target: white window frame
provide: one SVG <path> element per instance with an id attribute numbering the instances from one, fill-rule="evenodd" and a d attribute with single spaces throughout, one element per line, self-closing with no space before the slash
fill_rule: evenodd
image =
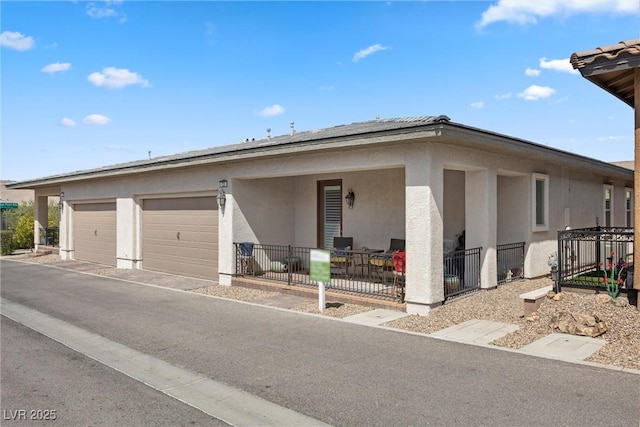
<path id="1" fill-rule="evenodd" d="M 543 232 L 549 230 L 549 177 L 547 174 L 533 173 L 532 178 L 532 230 L 534 232 Z M 543 211 L 544 220 L 542 225 L 538 223 L 538 209 L 537 202 L 538 198 L 537 196 L 538 182 L 544 182 Z"/>
<path id="2" fill-rule="evenodd" d="M 605 227 L 612 227 L 614 222 L 614 189 L 613 185 L 609 184 L 605 184 L 603 187 L 603 222 Z M 607 196 L 607 191 L 611 192 L 610 193 L 610 205 L 607 211 L 607 203 L 606 204 Z M 607 212 L 609 213 L 609 223 L 607 223 Z"/>
<path id="3" fill-rule="evenodd" d="M 626 227 L 634 227 L 634 188 L 625 187 L 625 215 Z M 626 202 L 630 201 L 630 203 Z"/>

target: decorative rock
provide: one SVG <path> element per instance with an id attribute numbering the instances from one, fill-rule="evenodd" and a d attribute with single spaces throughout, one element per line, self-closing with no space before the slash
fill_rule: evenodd
<path id="1" fill-rule="evenodd" d="M 598 303 L 605 304 L 611 301 L 612 300 L 610 296 L 608 295 L 602 294 L 600 294 L 596 296 L 596 300 Z"/>
<path id="2" fill-rule="evenodd" d="M 555 301 L 559 301 L 563 299 L 564 298 L 564 294 L 563 293 L 559 293 L 557 294 L 556 294 L 551 298 Z"/>
<path id="3" fill-rule="evenodd" d="M 539 315 L 535 312 L 529 316 L 525 318 L 526 321 L 531 322 L 535 322 L 539 320 Z"/>
<path id="4" fill-rule="evenodd" d="M 547 298 L 551 299 L 557 294 L 553 291 L 549 291 L 547 294 Z"/>
<path id="5" fill-rule="evenodd" d="M 619 297 L 612 300 L 613 304 L 617 307 L 625 307 L 629 304 L 627 300 L 623 298 Z"/>
<path id="6" fill-rule="evenodd" d="M 580 312 L 569 313 L 569 312 L 564 311 L 552 317 L 550 327 L 554 329 L 558 329 L 560 332 L 565 333 L 590 337 L 596 337 L 603 334 L 607 331 L 606 325 L 595 315 L 589 315 L 588 313 Z"/>

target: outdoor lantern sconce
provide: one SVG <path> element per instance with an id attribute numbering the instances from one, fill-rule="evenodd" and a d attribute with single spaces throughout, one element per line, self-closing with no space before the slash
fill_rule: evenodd
<path id="1" fill-rule="evenodd" d="M 349 187 L 347 195 L 345 197 L 346 202 L 349 208 L 349 209 L 353 209 L 355 199 L 355 195 L 352 189 L 350 188 Z"/>
<path id="2" fill-rule="evenodd" d="M 58 203 L 59 208 L 59 212 L 62 213 L 63 209 L 63 204 L 64 192 L 61 192 L 59 198 L 59 205 Z"/>
<path id="3" fill-rule="evenodd" d="M 219 185 L 220 189 L 217 198 L 217 200 L 221 210 L 225 211 L 224 210 L 226 203 L 226 195 L 223 189 L 228 187 L 228 181 L 225 179 L 223 179 L 219 181 Z"/>

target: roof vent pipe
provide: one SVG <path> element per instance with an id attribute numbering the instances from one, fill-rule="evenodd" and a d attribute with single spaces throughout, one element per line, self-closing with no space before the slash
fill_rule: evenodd
<path id="1" fill-rule="evenodd" d="M 294 125 L 294 124 L 293 120 L 290 124 L 291 131 L 291 135 L 294 135 L 296 131 Z"/>
<path id="2" fill-rule="evenodd" d="M 268 128 L 266 129 L 267 133 L 267 138 L 270 139 L 271 137 L 271 128 Z"/>

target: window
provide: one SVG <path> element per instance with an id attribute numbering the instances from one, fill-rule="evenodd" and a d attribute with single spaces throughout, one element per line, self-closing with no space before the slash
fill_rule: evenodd
<path id="1" fill-rule="evenodd" d="M 548 231 L 549 229 L 549 179 L 548 175 L 535 173 L 532 176 L 532 231 Z"/>
<path id="2" fill-rule="evenodd" d="M 342 184 L 341 180 L 332 180 L 330 181 L 318 181 L 318 247 L 323 248 L 331 248 L 333 242 L 333 238 L 341 236 L 342 228 Z"/>
<path id="3" fill-rule="evenodd" d="M 612 227 L 613 211 L 613 185 L 604 185 L 604 227 Z"/>
<path id="4" fill-rule="evenodd" d="M 633 205 L 634 191 L 632 188 L 625 188 L 625 199 L 626 221 L 626 227 L 633 227 L 634 225 L 633 209 L 634 209 Z"/>

